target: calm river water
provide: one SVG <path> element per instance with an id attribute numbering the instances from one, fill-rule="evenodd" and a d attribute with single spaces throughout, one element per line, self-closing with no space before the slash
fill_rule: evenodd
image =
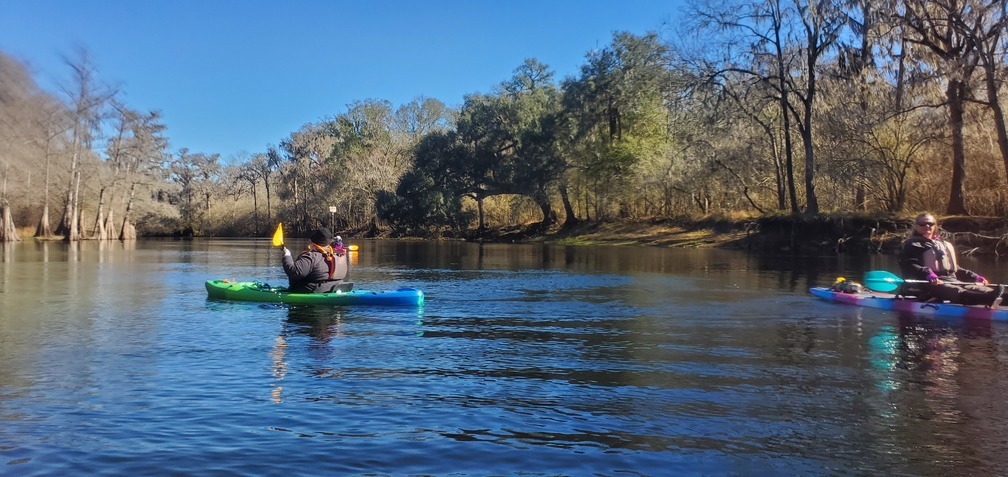
<path id="1" fill-rule="evenodd" d="M 224 277 L 284 284 L 279 252 L 265 240 L 192 240 L 67 244 L 28 242 L 3 246 L 0 288 L 0 475 L 163 475 L 168 474 L 337 475 L 1007 475 L 1008 468 L 1008 324 L 924 320 L 816 301 L 806 290 L 842 275 L 857 278 L 870 269 L 896 270 L 892 257 L 817 257 L 763 256 L 732 251 L 360 240 L 351 275 L 358 289 L 419 287 L 428 295 L 423 308 L 309 308 L 207 300 L 204 280 Z M 964 265 L 1000 282 L 1008 281 L 1004 261 L 964 259 Z"/>

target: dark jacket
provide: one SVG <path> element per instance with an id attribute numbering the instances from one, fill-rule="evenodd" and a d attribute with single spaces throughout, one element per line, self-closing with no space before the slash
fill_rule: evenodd
<path id="1" fill-rule="evenodd" d="M 296 258 L 285 255 L 283 259 L 283 268 L 289 280 L 289 290 L 293 292 L 309 293 L 313 292 L 320 293 L 332 291 L 346 278 L 348 270 L 348 260 L 346 254 L 335 257 L 336 263 L 335 272 L 332 278 L 329 277 L 329 266 L 326 262 L 325 257 L 322 253 L 316 250 L 310 250 L 302 253 Z"/>
<path id="2" fill-rule="evenodd" d="M 899 259 L 902 274 L 904 279 L 915 280 L 930 280 L 932 274 L 943 280 L 956 280 L 969 283 L 975 283 L 980 276 L 972 271 L 958 267 L 957 260 L 954 248 L 950 243 L 939 239 L 929 239 L 915 232 L 903 243 Z"/>

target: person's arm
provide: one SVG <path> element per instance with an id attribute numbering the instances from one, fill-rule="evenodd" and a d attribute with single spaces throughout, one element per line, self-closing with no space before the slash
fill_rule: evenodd
<path id="1" fill-rule="evenodd" d="M 923 255 L 927 248 L 926 243 L 919 241 L 911 241 L 903 245 L 899 258 L 901 269 L 905 279 L 912 279 L 933 281 L 937 279 L 937 275 L 928 267 L 924 265 L 922 261 Z"/>
<path id="2" fill-rule="evenodd" d="M 297 282 L 302 280 L 310 274 L 314 268 L 314 264 L 310 253 L 302 253 L 295 260 L 285 248 L 285 253 L 282 262 L 284 271 L 292 283 Z"/>

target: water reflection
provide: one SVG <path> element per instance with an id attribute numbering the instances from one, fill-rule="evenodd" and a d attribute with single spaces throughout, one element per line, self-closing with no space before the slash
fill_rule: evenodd
<path id="1" fill-rule="evenodd" d="M 896 325 L 882 326 L 869 340 L 870 360 L 877 387 L 884 398 L 875 411 L 884 419 L 886 438 L 899 442 L 916 442 L 914 446 L 905 447 L 903 451 L 910 462 L 937 463 L 938 467 L 918 466 L 918 470 L 926 473 L 937 472 L 969 473 L 993 467 L 1004 469 L 1008 462 L 1000 443 L 1008 423 L 1008 412 L 1003 405 L 1008 383 L 1005 374 L 1003 330 L 988 321 L 972 320 L 936 320 L 899 313 Z M 962 460 L 963 449 L 970 449 L 971 459 Z"/>
<path id="2" fill-rule="evenodd" d="M 344 308 L 320 306 L 289 306 L 287 316 L 288 329 L 298 333 L 304 333 L 311 337 L 316 345 L 324 345 L 339 337 L 345 336 L 345 326 L 343 322 L 343 317 L 345 312 Z"/>
<path id="3" fill-rule="evenodd" d="M 274 346 L 271 351 L 270 355 L 272 360 L 272 374 L 275 382 L 272 383 L 271 398 L 273 402 L 278 404 L 282 402 L 282 387 L 280 382 L 284 379 L 287 373 L 286 349 L 287 345 L 285 337 L 282 335 L 277 337 Z"/>

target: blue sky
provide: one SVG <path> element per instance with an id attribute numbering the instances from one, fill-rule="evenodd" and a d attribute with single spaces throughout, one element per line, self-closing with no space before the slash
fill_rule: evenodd
<path id="1" fill-rule="evenodd" d="M 559 79 L 576 74 L 588 50 L 609 46 L 614 31 L 669 33 L 682 6 L 682 0 L 585 0 L 389 1 L 299 0 L 289 1 L 233 0 L 0 0 L 0 50 L 28 64 L 40 85 L 52 91 L 68 83 L 69 73 L 63 59 L 81 45 L 88 49 L 102 81 L 120 87 L 127 105 L 137 110 L 160 110 L 164 115 L 173 152 L 184 146 L 193 152 L 218 153 L 226 160 L 241 152 L 254 153 L 279 142 L 305 124 L 343 113 L 356 100 L 381 99 L 400 105 L 420 96 L 437 98 L 452 106 L 461 104 L 466 93 L 488 92 L 531 56 L 552 67 Z"/>

